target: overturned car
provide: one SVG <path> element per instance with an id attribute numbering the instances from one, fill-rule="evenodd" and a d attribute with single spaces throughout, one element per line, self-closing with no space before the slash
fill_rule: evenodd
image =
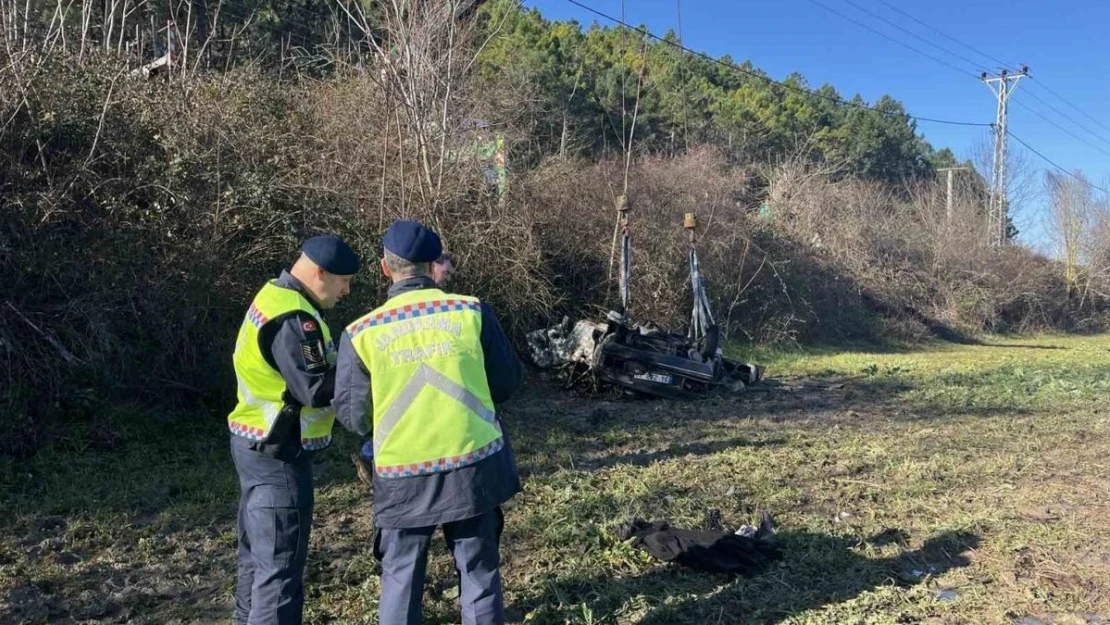
<path id="1" fill-rule="evenodd" d="M 718 389 L 740 392 L 763 379 L 763 367 L 725 358 L 721 348 L 719 330 L 712 317 L 699 267 L 693 231 L 697 224 L 693 214 L 687 214 L 684 224 L 690 236 L 689 265 L 694 303 L 688 335 L 668 332 L 650 323 L 637 324 L 628 319 L 630 242 L 626 215 L 622 215 L 620 283 L 621 293 L 620 310 L 611 310 L 603 322 L 580 320 L 572 325 L 568 317 L 555 326 L 530 333 L 526 336 L 533 361 L 541 368 L 566 367 L 573 371 L 582 370 L 598 381 L 616 385 L 634 392 L 675 399 L 694 398 Z"/>

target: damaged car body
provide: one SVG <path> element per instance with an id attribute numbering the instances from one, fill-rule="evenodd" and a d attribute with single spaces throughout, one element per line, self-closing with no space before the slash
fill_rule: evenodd
<path id="1" fill-rule="evenodd" d="M 739 392 L 761 380 L 764 370 L 760 366 L 725 358 L 720 345 L 720 331 L 712 316 L 698 262 L 694 233 L 696 219 L 693 213 L 687 213 L 684 224 L 690 238 L 689 261 L 693 305 L 689 330 L 686 335 L 668 332 L 650 323 L 636 324 L 629 318 L 630 240 L 627 224 L 627 204 L 622 202 L 620 211 L 621 245 L 620 282 L 621 303 L 618 310 L 610 311 L 603 323 L 581 320 L 573 324 L 566 318 L 558 325 L 532 332 L 526 336 L 533 360 L 541 368 L 564 366 L 579 370 L 583 369 L 597 380 L 643 394 L 674 399 L 688 399 L 704 395 L 717 389 Z"/>

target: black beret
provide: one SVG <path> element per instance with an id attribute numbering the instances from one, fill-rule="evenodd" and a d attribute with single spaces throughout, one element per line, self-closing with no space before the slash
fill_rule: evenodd
<path id="1" fill-rule="evenodd" d="M 361 263 L 356 253 L 341 239 L 333 235 L 319 235 L 305 241 L 302 247 L 304 254 L 322 269 L 336 275 L 352 275 L 358 272 Z"/>
<path id="2" fill-rule="evenodd" d="M 386 250 L 404 259 L 414 263 L 432 262 L 438 259 L 442 252 L 442 245 L 439 236 L 431 229 L 416 221 L 400 220 L 393 223 L 386 232 L 383 238 L 383 245 Z"/>

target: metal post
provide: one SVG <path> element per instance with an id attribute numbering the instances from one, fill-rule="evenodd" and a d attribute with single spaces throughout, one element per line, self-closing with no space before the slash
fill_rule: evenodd
<path id="1" fill-rule="evenodd" d="M 1028 67 L 1024 65 L 1019 73 L 1011 74 L 1005 69 L 997 76 L 989 76 L 984 72 L 980 77 L 997 97 L 996 123 L 993 125 L 995 137 L 990 205 L 988 213 L 988 235 L 991 245 L 1001 246 L 1006 240 L 1007 209 L 1006 184 L 1007 127 L 1008 101 L 1020 79 L 1028 75 Z"/>
<path id="2" fill-rule="evenodd" d="M 938 168 L 937 172 L 947 172 L 947 186 L 946 209 L 946 223 L 951 224 L 953 216 L 953 171 L 963 171 L 969 169 L 966 167 L 951 167 L 949 168 Z"/>

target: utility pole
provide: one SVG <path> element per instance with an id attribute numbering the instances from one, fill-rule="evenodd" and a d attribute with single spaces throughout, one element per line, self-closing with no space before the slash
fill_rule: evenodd
<path id="1" fill-rule="evenodd" d="M 988 215 L 988 235 L 991 245 L 1000 246 L 1006 241 L 1007 224 L 1006 171 L 1008 101 L 1019 80 L 1028 75 L 1029 66 L 1022 66 L 1020 73 L 1012 74 L 1004 69 L 996 76 L 990 76 L 984 72 L 980 77 L 997 97 L 997 114 L 994 126 L 995 139 L 990 204 Z"/>
<path id="2" fill-rule="evenodd" d="M 938 168 L 937 172 L 947 172 L 947 189 L 946 212 L 946 219 L 948 224 L 951 224 L 953 215 L 953 171 L 963 171 L 969 169 L 966 167 L 950 167 L 948 168 Z"/>

